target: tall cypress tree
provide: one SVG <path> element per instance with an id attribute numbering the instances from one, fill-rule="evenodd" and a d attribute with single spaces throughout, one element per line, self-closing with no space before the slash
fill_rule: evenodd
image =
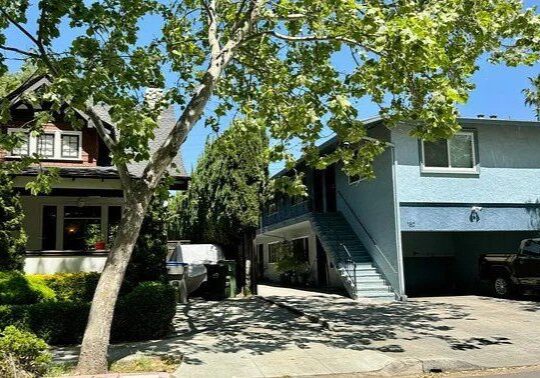
<path id="1" fill-rule="evenodd" d="M 261 128 L 247 120 L 236 120 L 223 134 L 213 141 L 208 141 L 203 155 L 198 162 L 185 201 L 188 217 L 184 217 L 185 227 L 185 236 L 195 241 L 220 244 L 232 258 L 245 234 L 252 232 L 257 228 L 268 178 L 268 161 L 267 154 L 268 140 Z"/>

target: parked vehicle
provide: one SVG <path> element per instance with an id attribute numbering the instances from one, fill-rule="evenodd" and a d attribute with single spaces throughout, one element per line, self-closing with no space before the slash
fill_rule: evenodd
<path id="1" fill-rule="evenodd" d="M 480 279 L 489 281 L 494 294 L 498 297 L 508 297 L 518 291 L 534 289 L 532 290 L 540 290 L 540 239 L 526 239 L 521 241 L 518 253 L 500 254 L 485 254 L 480 257 Z"/>

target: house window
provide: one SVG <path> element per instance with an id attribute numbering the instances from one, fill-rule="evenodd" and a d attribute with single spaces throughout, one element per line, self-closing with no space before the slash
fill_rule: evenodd
<path id="1" fill-rule="evenodd" d="M 55 149 L 54 147 L 55 143 L 55 134 L 44 134 L 37 137 L 37 152 L 40 157 L 45 157 L 50 158 L 54 157 Z"/>
<path id="2" fill-rule="evenodd" d="M 446 140 L 442 140 L 430 142 L 426 141 L 422 141 L 422 170 L 425 172 L 440 172 L 477 173 L 477 160 L 475 146 L 475 134 L 472 132 L 459 132 L 453 138 Z"/>
<path id="3" fill-rule="evenodd" d="M 89 250 L 94 249 L 97 242 L 104 242 L 101 231 L 101 206 L 64 206 L 64 213 L 63 244 L 63 249 L 68 250 Z"/>
<path id="4" fill-rule="evenodd" d="M 79 135 L 63 134 L 61 137 L 61 156 L 64 158 L 79 158 L 80 140 Z"/>
<path id="5" fill-rule="evenodd" d="M 81 158 L 81 147 L 82 133 L 79 131 L 62 131 L 58 130 L 53 132 L 49 132 L 36 136 L 29 134 L 27 130 L 14 128 L 9 128 L 8 133 L 20 133 L 22 139 L 22 143 L 11 151 L 10 157 L 18 157 L 38 154 L 42 160 L 58 160 L 67 159 L 72 160 Z"/>
<path id="6" fill-rule="evenodd" d="M 42 250 L 56 250 L 57 210 L 57 206 L 45 205 L 42 210 Z"/>
<path id="7" fill-rule="evenodd" d="M 11 152 L 12 157 L 13 156 L 26 156 L 30 155 L 30 136 L 28 132 L 21 132 L 18 130 L 10 130 L 10 133 L 19 133 L 20 138 L 20 142 L 17 147 L 13 148 Z"/>

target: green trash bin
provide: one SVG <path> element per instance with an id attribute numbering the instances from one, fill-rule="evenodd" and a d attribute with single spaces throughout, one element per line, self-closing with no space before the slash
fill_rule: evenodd
<path id="1" fill-rule="evenodd" d="M 207 300 L 220 300 L 224 299 L 228 297 L 227 282 L 228 269 L 226 265 L 220 263 L 216 264 L 205 264 L 207 271 L 207 291 L 205 296 Z"/>
<path id="2" fill-rule="evenodd" d="M 236 260 L 220 260 L 219 264 L 227 267 L 226 289 L 226 293 L 227 297 L 232 298 L 236 297 L 237 289 L 236 264 Z"/>

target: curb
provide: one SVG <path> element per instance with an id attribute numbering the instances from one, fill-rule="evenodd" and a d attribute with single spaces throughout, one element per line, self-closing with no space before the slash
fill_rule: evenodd
<path id="1" fill-rule="evenodd" d="M 257 295 L 255 297 L 273 305 L 275 305 L 281 308 L 285 309 L 294 314 L 300 316 L 307 318 L 310 322 L 319 324 L 324 328 L 330 331 L 335 331 L 335 323 L 329 321 L 318 315 L 311 314 L 292 306 L 263 296 Z"/>

